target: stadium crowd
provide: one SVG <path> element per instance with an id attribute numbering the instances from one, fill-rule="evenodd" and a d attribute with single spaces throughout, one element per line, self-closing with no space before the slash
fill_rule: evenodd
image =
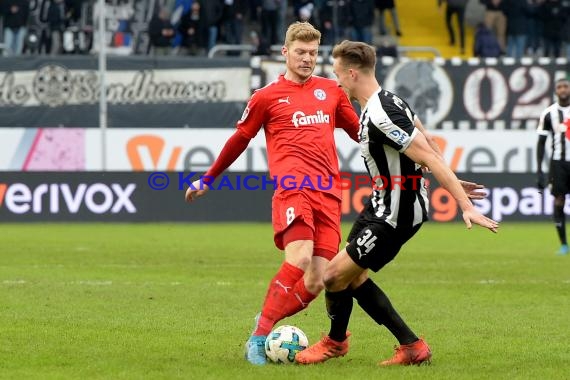
<path id="1" fill-rule="evenodd" d="M 475 55 L 482 56 L 495 56 L 504 55 L 516 58 L 520 58 L 524 56 L 570 57 L 570 24 L 568 20 L 570 16 L 570 1 L 566 0 L 479 0 L 485 7 L 484 22 L 480 23 L 477 28 L 475 46 Z"/>
<path id="2" fill-rule="evenodd" d="M 396 0 L 164 0 L 160 1 L 140 0 L 105 0 L 112 11 L 114 19 L 107 20 L 107 43 L 111 46 L 138 44 L 129 53 L 138 54 L 204 56 L 217 44 L 242 45 L 255 46 L 255 54 L 269 54 L 271 45 L 279 45 L 286 25 L 295 20 L 308 21 L 319 28 L 323 35 L 322 44 L 332 45 L 344 39 L 363 41 L 383 49 L 383 54 L 396 55 L 398 39 L 402 34 Z M 449 32 L 449 44 L 455 46 L 458 34 L 461 53 L 484 57 L 508 56 L 517 58 L 528 56 L 570 57 L 570 0 L 433 0 L 435 6 L 445 10 L 444 22 Z M 1 46 L 5 56 L 28 54 L 84 54 L 92 51 L 97 0 L 45 0 L 33 2 L 25 0 L 0 0 L 0 9 L 2 17 Z M 470 2 L 476 2 L 479 7 L 484 7 L 484 14 L 476 28 L 474 48 L 465 46 L 465 25 Z M 138 25 L 133 29 L 133 17 Z M 387 15 L 392 19 L 388 25 Z M 136 15 L 142 8 L 143 14 Z"/>

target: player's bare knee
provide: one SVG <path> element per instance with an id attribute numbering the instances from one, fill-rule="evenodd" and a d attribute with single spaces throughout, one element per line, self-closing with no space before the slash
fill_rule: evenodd
<path id="1" fill-rule="evenodd" d="M 304 279 L 305 286 L 308 291 L 313 294 L 318 294 L 324 289 L 323 276 L 323 272 L 322 267 L 313 265 L 305 272 Z"/>
<path id="2" fill-rule="evenodd" d="M 325 289 L 327 289 L 329 292 L 334 287 L 335 281 L 334 277 L 327 277 L 325 276 L 323 281 Z"/>
<path id="3" fill-rule="evenodd" d="M 352 281 L 350 285 L 352 289 L 356 289 L 357 288 L 361 285 L 369 278 L 368 276 L 368 272 L 369 271 L 365 270 L 355 278 Z"/>
<path id="4" fill-rule="evenodd" d="M 312 277 L 307 277 L 305 280 L 305 284 L 306 288 L 310 293 L 314 294 L 318 294 L 324 290 L 325 286 L 323 280 L 322 282 L 322 277 L 318 278 Z"/>
<path id="5" fill-rule="evenodd" d="M 305 271 L 308 269 L 311 263 L 311 257 L 303 255 L 297 255 L 295 256 L 290 256 L 287 261 L 291 264 Z"/>
<path id="6" fill-rule="evenodd" d="M 335 291 L 335 290 L 338 285 L 339 276 L 339 272 L 333 268 L 327 268 L 323 277 L 323 283 L 325 288 L 329 291 Z"/>
<path id="7" fill-rule="evenodd" d="M 303 270 L 303 271 L 307 271 L 311 263 L 313 250 L 313 241 L 295 241 L 288 244 L 285 248 L 285 260 L 291 264 Z"/>

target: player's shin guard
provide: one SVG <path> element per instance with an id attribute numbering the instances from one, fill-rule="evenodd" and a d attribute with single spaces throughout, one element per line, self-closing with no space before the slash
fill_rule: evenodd
<path id="1" fill-rule="evenodd" d="M 332 292 L 326 291 L 325 295 L 327 312 L 331 323 L 330 331 L 328 336 L 335 341 L 342 342 L 346 339 L 346 334 L 349 321 L 353 306 L 352 291 L 349 287 L 347 289 L 337 292 Z"/>
<path id="2" fill-rule="evenodd" d="M 369 278 L 357 288 L 353 290 L 353 294 L 362 309 L 380 325 L 385 325 L 401 344 L 409 344 L 418 340 L 418 338 L 405 323 L 394 308 L 385 293 Z"/>
<path id="3" fill-rule="evenodd" d="M 285 262 L 281 267 L 275 277 L 271 281 L 266 296 L 257 328 L 252 335 L 268 335 L 277 321 L 282 320 L 282 309 L 294 287 L 295 283 L 302 279 L 304 272 L 303 270 Z"/>

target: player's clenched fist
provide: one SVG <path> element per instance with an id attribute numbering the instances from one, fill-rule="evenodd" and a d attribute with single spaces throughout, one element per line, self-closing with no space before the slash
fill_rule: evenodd
<path id="1" fill-rule="evenodd" d="M 185 197 L 186 202 L 191 202 L 196 199 L 202 196 L 209 190 L 209 186 L 201 180 L 195 180 L 190 187 L 186 190 Z"/>

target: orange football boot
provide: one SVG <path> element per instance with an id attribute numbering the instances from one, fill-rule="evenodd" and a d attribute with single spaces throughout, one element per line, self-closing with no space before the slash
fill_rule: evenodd
<path id="1" fill-rule="evenodd" d="M 323 337 L 319 342 L 297 353 L 295 357 L 295 362 L 302 364 L 311 364 L 323 362 L 332 358 L 345 356 L 348 352 L 349 346 L 348 338 L 351 334 L 347 331 L 345 340 L 341 342 L 334 341 L 328 335 Z"/>
<path id="2" fill-rule="evenodd" d="M 381 366 L 404 365 L 411 365 L 430 364 L 432 355 L 430 348 L 423 339 L 420 339 L 413 343 L 405 345 L 400 345 L 399 347 L 395 347 L 395 354 L 391 359 L 383 361 L 379 363 Z"/>

